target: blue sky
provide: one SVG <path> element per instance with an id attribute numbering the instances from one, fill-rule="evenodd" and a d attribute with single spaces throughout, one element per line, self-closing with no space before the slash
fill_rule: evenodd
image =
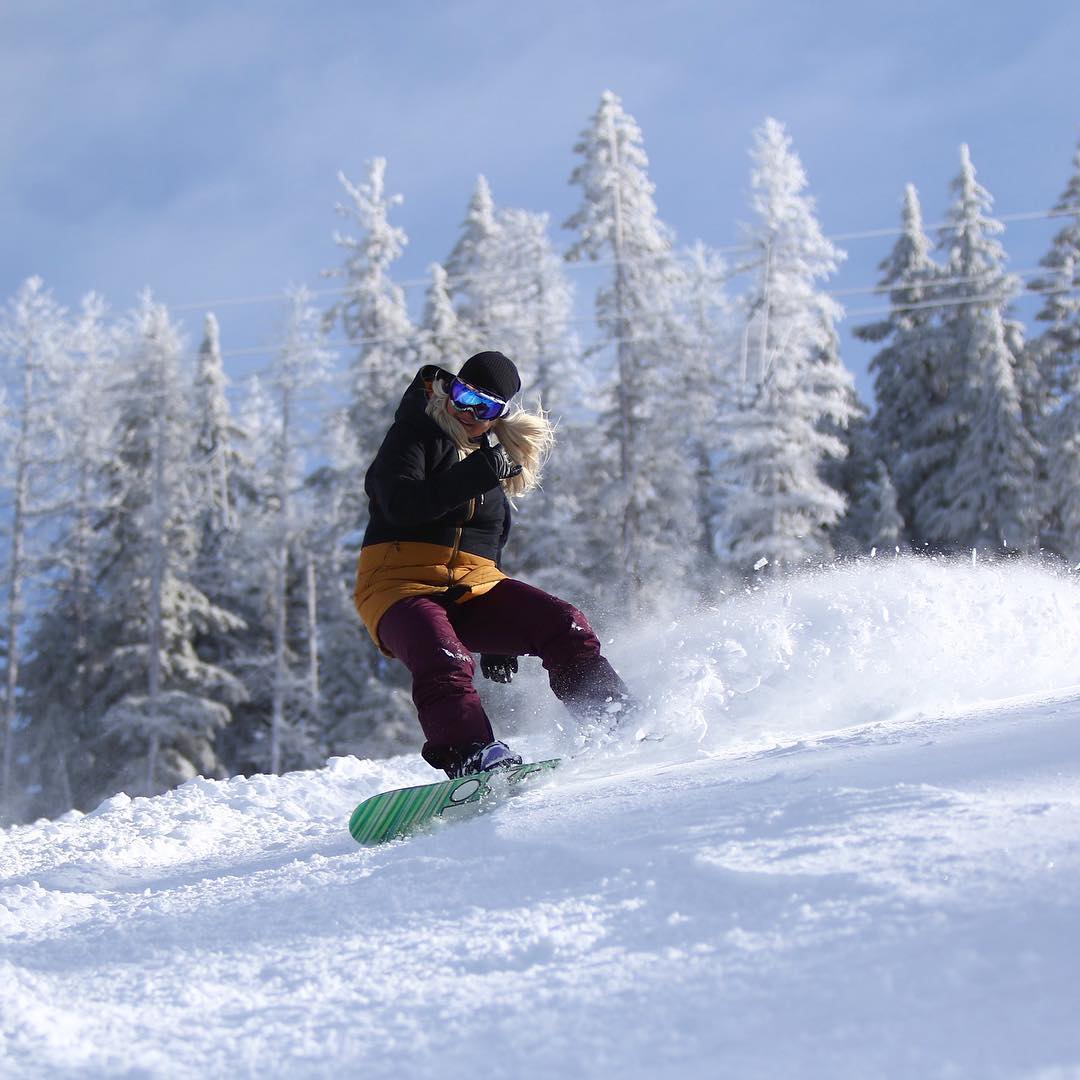
<path id="1" fill-rule="evenodd" d="M 398 275 L 414 280 L 450 251 L 478 172 L 487 175 L 498 203 L 551 212 L 558 244 L 569 239 L 558 227 L 576 207 L 572 146 L 607 87 L 619 94 L 644 131 L 660 213 L 684 243 L 732 244 L 746 212 L 751 132 L 769 114 L 785 122 L 806 167 L 824 228 L 831 235 L 895 226 L 904 183 L 918 185 L 928 223 L 941 219 L 962 141 L 970 144 L 977 171 L 1002 214 L 1049 209 L 1067 182 L 1080 125 L 1075 67 L 1080 5 L 1073 2 L 836 2 L 706 3 L 701 0 L 514 3 L 504 1 L 243 3 L 5 0 L 0 15 L 0 294 L 8 297 L 29 274 L 40 274 L 66 304 L 93 287 L 121 310 L 146 286 L 177 308 L 197 341 L 202 302 L 279 292 L 289 282 L 320 286 L 319 272 L 336 264 L 337 169 L 359 180 L 370 157 L 388 158 L 388 185 L 406 197 L 397 219 L 411 239 Z M 272 344 L 279 324 L 273 304 L 217 306 L 226 353 Z M 831 286 L 844 290 L 872 284 L 890 239 L 841 241 L 850 258 Z M 1052 221 L 1012 225 L 1003 239 L 1015 270 L 1034 266 L 1047 247 Z M 842 328 L 844 355 L 867 397 L 866 348 L 851 340 L 848 321 Z M 245 354 L 228 361 L 237 378 L 261 362 Z M 865 309 L 868 298 L 846 297 L 849 311 Z"/>

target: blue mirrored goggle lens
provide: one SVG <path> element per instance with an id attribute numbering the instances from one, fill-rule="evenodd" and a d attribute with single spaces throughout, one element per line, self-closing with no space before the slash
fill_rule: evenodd
<path id="1" fill-rule="evenodd" d="M 470 410 L 479 420 L 493 420 L 499 417 L 505 409 L 506 403 L 499 399 L 476 390 L 456 378 L 452 383 L 450 394 L 453 405 L 462 410 Z"/>

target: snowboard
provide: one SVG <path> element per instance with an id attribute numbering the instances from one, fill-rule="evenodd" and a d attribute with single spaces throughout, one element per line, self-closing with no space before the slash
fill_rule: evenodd
<path id="1" fill-rule="evenodd" d="M 556 758 L 483 773 L 476 773 L 436 783 L 394 790 L 378 794 L 359 804 L 351 816 L 349 827 L 352 837 L 361 845 L 374 845 L 413 833 L 437 818 L 465 817 L 478 808 L 482 800 L 511 793 L 527 778 L 555 768 L 561 759 Z"/>

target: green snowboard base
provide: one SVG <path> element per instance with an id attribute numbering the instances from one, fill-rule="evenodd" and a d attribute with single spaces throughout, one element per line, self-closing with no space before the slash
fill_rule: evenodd
<path id="1" fill-rule="evenodd" d="M 555 758 L 486 773 L 478 773 L 436 783 L 384 792 L 362 802 L 352 814 L 349 825 L 350 833 L 357 842 L 364 845 L 374 845 L 414 832 L 434 819 L 441 817 L 467 816 L 483 800 L 497 794 L 513 793 L 515 787 L 528 777 L 557 767 L 560 759 Z"/>

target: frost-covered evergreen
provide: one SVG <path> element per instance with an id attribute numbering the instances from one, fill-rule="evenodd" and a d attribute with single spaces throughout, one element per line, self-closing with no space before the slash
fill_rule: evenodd
<path id="1" fill-rule="evenodd" d="M 238 527 L 243 501 L 241 489 L 243 432 L 232 418 L 220 345 L 220 329 L 216 315 L 208 313 L 204 322 L 204 337 L 197 356 L 193 398 L 196 436 L 195 451 L 196 484 L 194 493 L 200 508 L 203 536 L 200 547 L 210 550 L 214 549 L 221 535 Z"/>
<path id="2" fill-rule="evenodd" d="M 93 649 L 88 662 L 92 706 L 100 726 L 87 788 L 77 794 L 81 806 L 117 791 L 156 793 L 195 775 L 223 775 L 223 767 L 214 750 L 215 732 L 229 720 L 229 706 L 244 699 L 244 688 L 229 672 L 197 655 L 194 643 L 198 635 L 238 627 L 239 619 L 211 603 L 191 581 L 198 537 L 193 509 L 192 420 L 189 389 L 181 368 L 181 344 L 165 309 L 146 294 L 134 314 L 115 387 L 117 418 L 110 435 L 103 466 L 107 505 L 97 527 L 91 620 Z"/>
<path id="3" fill-rule="evenodd" d="M 874 551 L 890 551 L 907 546 L 903 518 L 898 506 L 897 494 L 886 464 L 877 453 L 880 445 L 875 434 L 872 418 L 861 415 L 851 421 L 842 435 L 848 448 L 847 457 L 828 470 L 833 483 L 844 494 L 848 509 L 831 534 L 833 549 L 840 556 L 865 556 Z"/>
<path id="4" fill-rule="evenodd" d="M 696 499 L 699 545 L 696 579 L 699 594 L 705 603 L 714 600 L 719 581 L 715 572 L 717 536 L 723 504 L 723 493 L 717 467 L 724 454 L 719 419 L 737 400 L 738 333 L 735 310 L 726 291 L 732 272 L 722 257 L 699 241 L 688 250 L 685 267 L 688 327 L 691 345 L 683 372 L 683 385 L 680 391 L 688 437 L 688 452 L 695 467 Z"/>
<path id="5" fill-rule="evenodd" d="M 203 341 L 197 354 L 192 397 L 194 443 L 191 453 L 191 500 L 197 539 L 195 560 L 191 571 L 193 584 L 216 606 L 232 612 L 243 620 L 243 626 L 209 626 L 199 633 L 194 644 L 199 656 L 236 673 L 237 658 L 248 651 L 255 612 L 251 612 L 247 579 L 252 556 L 248 542 L 247 524 L 257 508 L 254 474 L 256 465 L 250 458 L 249 440 L 243 425 L 233 417 L 220 350 L 220 331 L 215 315 L 205 317 Z"/>
<path id="6" fill-rule="evenodd" d="M 886 343 L 871 361 L 877 407 L 871 422 L 876 454 L 882 458 L 895 485 L 900 513 L 910 519 L 921 490 L 934 484 L 938 472 L 948 460 L 954 417 L 947 403 L 948 389 L 942 343 L 937 331 L 938 308 L 934 306 L 935 283 L 941 274 L 931 255 L 931 245 L 923 230 L 921 207 L 915 186 L 908 184 L 904 196 L 901 234 L 889 255 L 881 264 L 880 291 L 888 293 L 892 311 L 885 319 L 856 328 L 855 335 L 865 341 Z"/>
<path id="7" fill-rule="evenodd" d="M 390 213 L 402 198 L 385 194 L 385 159 L 370 163 L 367 184 L 357 186 L 340 177 L 352 201 L 337 211 L 360 227 L 359 235 L 335 237 L 346 253 L 345 265 L 332 275 L 346 279 L 344 299 L 329 312 L 330 320 L 340 317 L 355 351 L 350 367 L 346 407 L 323 418 L 329 460 L 308 478 L 307 487 L 320 508 L 322 526 L 309 537 L 319 568 L 320 676 L 325 744 L 334 752 L 359 749 L 379 714 L 401 716 L 387 699 L 393 690 L 372 674 L 388 666 L 361 628 L 351 602 L 356 562 L 368 513 L 363 478 L 383 438 L 401 396 L 418 367 L 422 338 L 411 325 L 402 289 L 391 280 L 390 269 L 408 242 L 404 231 L 390 223 Z"/>
<path id="8" fill-rule="evenodd" d="M 268 748 L 269 771 L 279 773 L 287 762 L 291 766 L 314 764 L 319 756 L 313 750 L 319 723 L 316 578 L 314 562 L 302 543 L 305 527 L 298 498 L 304 474 L 303 450 L 305 413 L 310 406 L 308 396 L 327 380 L 333 355 L 325 346 L 317 312 L 306 289 L 292 292 L 286 340 L 266 381 L 276 401 L 270 463 L 270 499 L 265 537 L 271 579 L 267 605 L 273 613 L 271 708 Z M 300 635 L 290 635 L 289 616 L 298 584 L 304 593 Z M 299 676 L 300 661 L 289 641 L 296 636 L 306 639 L 306 670 Z"/>
<path id="9" fill-rule="evenodd" d="M 1074 561 L 1080 558 L 1080 147 L 1073 157 L 1073 172 L 1054 210 L 1065 218 L 1065 225 L 1056 232 L 1049 252 L 1039 262 L 1048 272 L 1032 281 L 1029 287 L 1043 295 L 1043 304 L 1036 317 L 1046 328 L 1030 345 L 1031 354 L 1043 380 L 1045 414 L 1040 428 L 1048 450 L 1044 502 L 1046 544 Z"/>
<path id="10" fill-rule="evenodd" d="M 551 245 L 548 215 L 510 208 L 493 211 L 496 227 L 488 235 L 483 247 L 483 298 L 488 312 L 489 342 L 514 359 L 524 381 L 520 399 L 524 407 L 547 410 L 557 427 L 558 445 L 544 472 L 543 488 L 520 501 L 515 517 L 514 537 L 506 556 L 512 572 L 556 593 L 587 602 L 590 582 L 580 569 L 585 554 L 576 523 L 582 503 L 567 471 L 595 426 L 591 382 L 581 368 L 580 347 L 571 329 L 574 298 L 563 261 Z"/>
<path id="11" fill-rule="evenodd" d="M 500 278 L 497 250 L 501 225 L 497 222 L 494 200 L 487 179 L 480 174 L 461 227 L 461 234 L 445 263 L 450 295 L 467 338 L 476 345 L 462 359 L 481 348 L 480 342 L 492 342 L 496 324 L 500 318 L 499 306 L 504 283 Z"/>
<path id="12" fill-rule="evenodd" d="M 939 471 L 940 479 L 922 486 L 913 509 L 916 536 L 958 547 L 1032 549 L 1038 544 L 1039 510 L 1036 488 L 1040 449 L 1032 433 L 1038 381 L 1023 343 L 1019 324 L 1009 317 L 1009 307 L 1020 289 L 1018 280 L 1004 271 L 1005 252 L 995 238 L 1004 228 L 990 216 L 992 197 L 977 181 L 967 146 L 961 148 L 961 170 L 951 186 L 956 195 L 940 237 L 944 278 L 936 293 L 942 302 L 940 356 L 947 391 L 946 408 L 951 411 L 951 450 L 947 466 Z"/>
<path id="13" fill-rule="evenodd" d="M 1080 145 L 1073 156 L 1073 171 L 1060 198 L 1053 208 L 1056 214 L 1063 216 L 1065 223 L 1054 236 L 1050 250 L 1039 262 L 1048 272 L 1030 281 L 1029 288 L 1043 295 L 1042 306 L 1035 318 L 1046 327 L 1032 345 L 1052 407 L 1060 402 L 1068 392 L 1080 362 Z"/>
<path id="14" fill-rule="evenodd" d="M 463 359 L 479 350 L 476 340 L 458 316 L 451 298 L 447 271 L 440 263 L 434 263 L 428 268 L 432 278 L 426 294 L 425 304 L 419 334 L 418 359 L 421 365 L 434 364 L 456 371 Z"/>
<path id="15" fill-rule="evenodd" d="M 99 734 L 91 707 L 90 659 L 97 644 L 93 639 L 95 529 L 107 506 L 101 465 L 115 410 L 108 389 L 115 376 L 117 337 L 103 300 L 92 292 L 83 299 L 80 312 L 70 331 L 65 381 L 52 391 L 63 434 L 49 523 L 54 538 L 47 589 L 40 595 L 28 645 L 29 660 L 25 668 L 24 707 L 28 721 L 25 735 L 32 795 L 26 816 L 55 815 L 70 809 L 87 785 L 86 763 L 93 758 L 93 743 Z"/>
<path id="16" fill-rule="evenodd" d="M 588 462 L 589 489 L 585 497 L 595 561 L 589 568 L 599 581 L 609 583 L 616 601 L 625 596 L 631 608 L 645 607 L 686 582 L 698 547 L 694 464 L 685 450 L 686 433 L 671 403 L 672 387 L 682 388 L 682 372 L 693 345 L 681 310 L 686 282 L 674 257 L 672 231 L 659 219 L 641 131 L 615 94 L 607 91 L 574 149 L 581 159 L 570 178 L 582 191 L 582 206 L 565 224 L 577 234 L 566 258 L 601 260 L 611 266 L 611 278 L 598 290 L 595 307 L 602 338 L 613 354 L 612 380 L 602 405 L 602 445 L 576 447 Z"/>
<path id="17" fill-rule="evenodd" d="M 502 350 L 513 357 L 522 375 L 524 400 L 541 405 L 558 393 L 557 384 L 564 374 L 562 368 L 568 355 L 577 349 L 570 331 L 575 294 L 566 274 L 562 258 L 554 250 L 549 235 L 549 216 L 518 209 L 505 209 L 498 214 L 500 229 L 494 243 L 493 269 L 502 285 L 493 323 L 493 339 L 502 343 Z"/>
<path id="18" fill-rule="evenodd" d="M 351 201 L 336 207 L 337 212 L 360 228 L 358 236 L 336 233 L 335 240 L 345 253 L 344 264 L 326 276 L 344 279 L 343 295 L 327 314 L 328 327 L 340 320 L 348 339 L 353 358 L 348 371 L 347 414 L 361 461 L 373 458 L 391 413 L 416 366 L 414 335 L 402 289 L 390 278 L 390 268 L 403 252 L 408 240 L 404 231 L 390 223 L 391 209 L 402 202 L 402 197 L 385 193 L 386 159 L 376 158 L 369 165 L 367 182 L 356 186 L 341 172 L 338 178 Z"/>
<path id="19" fill-rule="evenodd" d="M 69 331 L 65 313 L 37 277 L 28 278 L 0 315 L 0 357 L 10 391 L 5 403 L 4 477 L 10 514 L 4 582 L 5 599 L 4 632 L 6 671 L 0 754 L 0 810 L 14 804 L 13 775 L 17 721 L 20 710 L 22 639 L 27 619 L 28 594 L 35 581 L 40 580 L 46 540 L 40 520 L 54 494 L 63 428 L 57 405 L 57 389 L 64 385 L 68 364 Z"/>
<path id="20" fill-rule="evenodd" d="M 1075 564 L 1080 562 L 1080 370 L 1074 370 L 1066 389 L 1061 408 L 1053 415 L 1047 429 L 1049 444 L 1048 486 L 1053 513 L 1052 522 L 1056 526 L 1055 549 Z"/>
<path id="21" fill-rule="evenodd" d="M 870 540 L 870 550 L 878 552 L 894 552 L 905 547 L 905 524 L 899 509 L 898 498 L 886 465 L 880 458 L 876 464 L 876 473 L 873 486 L 868 489 L 869 501 L 873 509 L 869 532 Z"/>
<path id="22" fill-rule="evenodd" d="M 844 498 L 822 475 L 827 461 L 844 457 L 845 446 L 837 431 L 856 414 L 852 379 L 840 361 L 835 324 L 842 310 L 818 285 L 835 271 L 843 255 L 821 232 L 803 168 L 781 123 L 769 118 L 754 135 L 751 205 L 756 219 L 748 231 L 748 243 L 758 254 L 757 278 L 743 301 L 747 328 L 741 360 L 739 405 L 724 417 L 725 458 L 724 553 L 729 565 L 745 573 L 755 566 L 793 564 L 830 553 L 828 532 L 845 510 Z"/>

